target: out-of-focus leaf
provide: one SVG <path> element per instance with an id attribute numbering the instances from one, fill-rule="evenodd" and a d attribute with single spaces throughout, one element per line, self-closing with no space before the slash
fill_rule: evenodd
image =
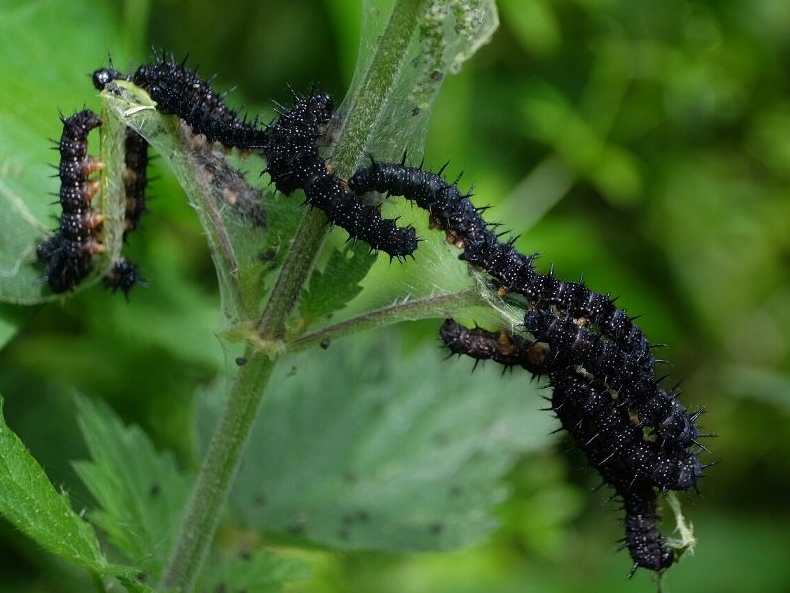
<path id="1" fill-rule="evenodd" d="M 561 44 L 561 33 L 552 3 L 544 0 L 537 0 L 525 3 L 518 0 L 501 0 L 498 4 L 509 27 L 523 47 L 528 51 L 540 54 L 550 54 L 556 51 Z"/>
<path id="2" fill-rule="evenodd" d="M 254 553 L 244 553 L 233 556 L 217 556 L 212 559 L 206 571 L 204 591 L 218 591 L 256 593 L 278 593 L 282 591 L 286 583 L 303 580 L 309 575 L 309 568 L 301 559 L 281 557 L 267 550 L 260 550 Z"/>
<path id="3" fill-rule="evenodd" d="M 180 517 L 188 497 L 191 480 L 179 471 L 171 454 L 157 452 L 148 438 L 138 426 L 126 427 L 108 407 L 81 398 L 77 399 L 80 426 L 92 457 L 91 461 L 74 462 L 75 470 L 101 506 L 90 514 L 91 520 L 106 533 L 111 543 L 128 559 L 142 568 L 148 576 L 158 577 L 178 529 Z"/>
<path id="4" fill-rule="evenodd" d="M 341 549 L 373 549 L 397 551 L 457 548 L 481 541 L 496 525 L 491 510 L 508 495 L 501 478 L 519 454 L 550 444 L 551 417 L 538 411 L 540 400 L 526 373 L 517 371 L 502 378 L 501 370 L 492 365 L 472 374 L 468 361 L 442 363 L 439 347 L 406 354 L 395 344 L 357 337 L 354 342 L 339 342 L 320 356 L 305 353 L 283 362 L 263 405 L 258 426 L 251 439 L 232 500 L 233 509 L 255 528 L 315 541 Z M 209 405 L 201 413 L 204 430 L 216 415 Z"/>
<path id="5" fill-rule="evenodd" d="M 607 199 L 616 204 L 623 204 L 635 201 L 642 193 L 642 179 L 636 160 L 626 151 L 603 138 L 575 107 L 571 105 L 558 89 L 545 84 L 539 88 L 526 93 L 520 107 L 523 115 L 523 126 L 526 133 L 547 144 L 579 175 L 589 180 Z"/>

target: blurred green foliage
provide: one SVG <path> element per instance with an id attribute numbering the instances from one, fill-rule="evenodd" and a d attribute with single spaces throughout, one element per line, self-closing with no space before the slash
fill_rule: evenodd
<path id="1" fill-rule="evenodd" d="M 594 289 L 621 295 L 620 304 L 641 317 L 640 324 L 672 363 L 672 375 L 682 379 L 686 405 L 707 408 L 701 424 L 719 437 L 706 440 L 705 460 L 719 462 L 684 503 L 700 542 L 697 555 L 674 567 L 666 579 L 673 590 L 780 592 L 790 588 L 790 508 L 790 330 L 788 261 L 790 256 L 790 4 L 773 0 L 735 1 L 501 0 L 499 32 L 458 75 L 448 78 L 435 106 L 425 156 L 429 167 L 446 162 L 475 188 L 476 201 L 495 205 L 490 214 L 518 234 L 521 251 L 540 251 L 562 279 L 583 276 Z M 169 174 L 161 169 L 143 234 L 129 245 L 133 257 L 144 263 L 151 288 L 137 292 L 129 305 L 96 289 L 34 311 L 4 306 L 1 322 L 24 320 L 21 332 L 0 351 L 0 390 L 6 398 L 5 416 L 57 485 L 68 484 L 73 500 L 90 505 L 88 494 L 79 490 L 68 460 L 85 457 L 65 388 L 105 399 L 128 420 L 143 424 L 161 447 L 175 448 L 183 463 L 190 463 L 189 427 L 193 394 L 225 368 L 213 332 L 218 304 L 211 263 L 196 220 Z M 3 48 L 3 60 L 26 61 L 33 85 L 6 78 L 0 101 L 19 104 L 19 117 L 37 117 L 42 139 L 58 135 L 57 112 L 97 103 L 86 73 L 113 55 L 118 65 L 147 60 L 151 45 L 189 56 L 204 73 L 219 72 L 218 88 L 237 87 L 230 100 L 256 112 L 288 98 L 287 85 L 303 90 L 315 82 L 340 97 L 349 83 L 358 49 L 360 3 L 347 0 L 209 2 L 205 0 L 153 0 L 82 13 L 79 18 L 107 18 L 108 34 L 54 56 Z M 523 458 L 511 475 L 512 498 L 501 506 L 502 527 L 482 549 L 404 557 L 364 553 L 333 555 L 310 552 L 314 576 L 293 590 L 316 592 L 639 591 L 655 589 L 646 573 L 626 581 L 627 557 L 613 552 L 621 530 L 606 493 L 587 494 L 595 479 L 568 445 Z M 0 592 L 64 591 L 64 569 L 5 525 L 0 531 Z M 435 349 L 435 321 L 402 327 L 409 350 Z M 26 2 L 0 0 L 0 23 L 11 28 Z M 67 2 L 53 2 L 41 11 L 64 29 L 79 25 L 61 16 Z M 27 93 L 45 91 L 49 112 L 26 113 Z M 31 41 L 54 33 L 44 27 L 28 31 Z M 70 50 L 92 61 L 74 63 Z M 472 366 L 456 361 L 458 373 Z"/>

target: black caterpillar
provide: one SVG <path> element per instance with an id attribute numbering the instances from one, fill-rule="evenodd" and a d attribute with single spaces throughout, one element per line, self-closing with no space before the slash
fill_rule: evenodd
<path id="1" fill-rule="evenodd" d="M 92 111 L 84 110 L 63 119 L 63 132 L 58 145 L 61 159 L 58 167 L 61 184 L 59 199 L 62 210 L 59 220 L 59 227 L 52 236 L 37 247 L 38 258 L 45 270 L 45 278 L 52 292 L 60 293 L 72 290 L 89 275 L 94 266 L 94 256 L 105 251 L 101 236 L 102 216 L 92 207 L 91 202 L 99 190 L 99 182 L 90 176 L 102 168 L 103 164 L 88 154 L 88 133 L 102 125 L 101 119 Z M 126 146 L 130 151 L 126 156 L 125 188 L 127 192 L 126 233 L 136 228 L 139 215 L 144 209 L 144 192 L 146 184 L 147 148 L 139 146 L 142 138 L 127 134 Z M 141 282 L 136 266 L 131 262 L 123 258 L 114 263 L 113 269 L 104 277 L 105 283 L 114 291 L 121 290 L 126 297 L 133 286 Z"/>
<path id="2" fill-rule="evenodd" d="M 416 230 L 412 227 L 399 228 L 394 220 L 382 218 L 378 208 L 361 202 L 355 194 L 347 191 L 341 179 L 329 171 L 326 161 L 319 153 L 318 141 L 331 119 L 333 108 L 333 99 L 327 94 L 312 94 L 306 97 L 296 97 L 294 108 L 282 110 L 279 119 L 266 128 L 266 140 L 259 152 L 267 159 L 267 171 L 277 189 L 288 195 L 298 188 L 304 191 L 307 204 L 319 208 L 325 213 L 331 224 L 339 226 L 348 232 L 351 238 L 366 241 L 374 251 L 382 250 L 392 258 L 402 259 L 412 254 L 417 247 Z"/>
<path id="3" fill-rule="evenodd" d="M 568 317 L 558 317 L 549 311 L 537 310 L 528 313 L 525 318 L 525 327 L 537 341 L 546 342 L 552 346 L 551 369 L 560 369 L 580 364 L 608 387 L 617 391 L 621 402 L 637 412 L 640 422 L 654 430 L 661 444 L 669 444 L 685 448 L 695 443 L 699 433 L 696 423 L 699 413 L 689 415 L 676 399 L 676 394 L 663 390 L 652 374 L 645 373 L 640 361 L 617 347 L 614 342 L 606 342 L 591 330 L 581 327 Z"/>
<path id="4" fill-rule="evenodd" d="M 491 359 L 507 366 L 521 366 L 535 374 L 548 374 L 553 393 L 551 400 L 552 408 L 566 430 L 571 434 L 591 464 L 622 499 L 625 511 L 626 544 L 635 566 L 660 571 L 674 563 L 674 554 L 664 546 L 665 539 L 658 530 L 657 489 L 687 490 L 696 479 L 699 465 L 694 454 L 682 449 L 664 451 L 656 442 L 647 439 L 639 423 L 633 421 L 628 406 L 614 399 L 609 389 L 570 369 L 551 371 L 552 361 L 550 354 L 537 342 L 503 330 L 492 332 L 479 328 L 469 329 L 448 317 L 441 328 L 440 336 L 452 353 L 469 355 L 477 360 Z"/>
<path id="5" fill-rule="evenodd" d="M 83 110 L 67 118 L 61 117 L 63 129 L 58 148 L 60 153 L 59 174 L 61 183 L 59 198 L 62 212 L 59 218 L 59 227 L 52 236 L 37 247 L 37 256 L 45 271 L 45 278 L 52 292 L 59 293 L 71 290 L 90 274 L 94 264 L 93 257 L 104 250 L 98 231 L 101 224 L 101 216 L 91 206 L 91 201 L 99 189 L 98 182 L 89 177 L 102 166 L 99 162 L 88 154 L 88 133 L 102 124 L 101 119 L 90 110 Z"/>
<path id="6" fill-rule="evenodd" d="M 577 319 L 584 319 L 616 343 L 619 348 L 637 357 L 642 365 L 651 372 L 655 363 L 649 344 L 644 335 L 623 310 L 616 308 L 611 297 L 590 291 L 583 283 L 561 281 L 550 274 L 538 274 L 532 266 L 537 255 L 526 256 L 518 252 L 511 242 L 501 242 L 494 230 L 497 225 L 488 224 L 481 215 L 486 208 L 477 208 L 472 205 L 469 193 L 464 194 L 457 188 L 457 181 L 449 184 L 442 176 L 443 168 L 437 173 L 399 163 L 385 163 L 372 160 L 371 165 L 355 172 L 348 182 L 349 187 L 359 195 L 374 191 L 407 198 L 429 213 L 432 225 L 446 232 L 449 241 L 464 250 L 460 258 L 484 269 L 495 281 L 498 289 L 526 296 L 534 308 L 542 309 L 554 306 L 564 315 Z"/>
<path id="7" fill-rule="evenodd" d="M 38 255 L 45 268 L 46 278 L 52 292 L 59 293 L 74 289 L 93 269 L 93 256 L 104 250 L 99 232 L 102 218 L 91 206 L 91 201 L 99 189 L 98 180 L 91 180 L 89 176 L 102 168 L 102 163 L 87 155 L 87 136 L 90 131 L 103 125 L 101 119 L 90 110 L 84 110 L 64 120 L 64 130 L 59 145 L 60 154 L 59 175 L 61 180 L 60 199 L 61 208 L 60 227 L 53 236 L 38 247 Z M 147 183 L 148 154 L 146 141 L 132 130 L 127 130 L 125 145 L 125 161 L 126 225 L 124 237 L 138 226 L 140 215 L 145 211 L 145 190 Z M 128 294 L 132 287 L 142 282 L 135 263 L 121 257 L 103 280 L 114 292 L 120 290 L 128 300 Z M 115 78 L 123 77 L 113 70 Z"/>
<path id="8" fill-rule="evenodd" d="M 127 238 L 129 234 L 138 228 L 141 216 L 148 211 L 146 200 L 146 190 L 148 183 L 147 171 L 149 162 L 148 147 L 148 142 L 133 129 L 127 127 L 125 135 L 125 168 L 124 174 L 125 204 L 125 221 L 124 238 Z"/>

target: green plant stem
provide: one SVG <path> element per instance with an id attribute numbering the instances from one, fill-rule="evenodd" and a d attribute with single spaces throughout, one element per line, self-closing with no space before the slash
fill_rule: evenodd
<path id="1" fill-rule="evenodd" d="M 395 4 L 391 17 L 379 42 L 370 68 L 362 84 L 352 99 L 348 109 L 349 116 L 342 130 L 342 137 L 333 154 L 333 160 L 337 171 L 343 174 L 351 173 L 359 159 L 364 153 L 382 112 L 386 111 L 386 106 L 407 56 L 410 42 L 417 25 L 419 17 L 428 3 L 427 0 L 398 0 Z"/>
<path id="2" fill-rule="evenodd" d="M 199 576 L 221 517 L 221 511 L 236 473 L 259 406 L 262 394 L 274 368 L 274 362 L 264 352 L 248 347 L 245 353 L 248 363 L 241 367 L 234 383 L 225 409 L 210 443 L 194 487 L 192 496 L 182 526 L 179 540 L 160 583 L 162 589 L 187 592 L 192 591 Z"/>
<path id="3" fill-rule="evenodd" d="M 186 593 L 194 590 L 218 526 L 222 510 L 238 469 L 251 430 L 275 363 L 264 351 L 248 345 L 246 354 L 247 364 L 241 367 L 230 392 L 226 407 L 210 442 L 183 519 L 178 539 L 160 582 L 160 588 Z M 427 0 L 397 0 L 362 89 L 350 107 L 350 118 L 338 141 L 336 164 L 339 170 L 349 170 L 363 153 L 373 125 L 386 105 L 417 24 L 419 15 Z M 287 318 L 297 302 L 327 230 L 325 216 L 315 210 L 306 213 L 265 310 L 258 323 L 258 336 L 264 344 L 282 339 Z"/>
<path id="4" fill-rule="evenodd" d="M 282 339 L 285 331 L 285 321 L 298 302 L 298 298 L 308 277 L 317 253 L 328 231 L 326 217 L 319 209 L 308 210 L 303 218 L 274 287 L 269 301 L 258 323 L 258 337 L 264 343 Z"/>
<path id="5" fill-rule="evenodd" d="M 437 296 L 411 300 L 383 307 L 324 328 L 320 330 L 301 335 L 287 345 L 288 352 L 298 352 L 320 343 L 325 340 L 332 340 L 373 328 L 389 325 L 400 322 L 406 319 L 413 320 L 437 317 L 437 310 L 447 314 L 452 311 L 486 303 L 476 288 L 464 291 Z"/>

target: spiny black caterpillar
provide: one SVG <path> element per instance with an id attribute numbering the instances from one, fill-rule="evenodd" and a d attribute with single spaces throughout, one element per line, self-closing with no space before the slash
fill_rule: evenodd
<path id="1" fill-rule="evenodd" d="M 105 250 L 101 233 L 103 217 L 91 204 L 99 189 L 99 181 L 91 176 L 103 168 L 103 163 L 88 154 L 88 136 L 91 131 L 101 126 L 102 122 L 98 115 L 87 109 L 62 119 L 63 131 L 58 147 L 60 155 L 58 174 L 61 182 L 59 201 L 62 210 L 58 226 L 53 235 L 37 246 L 38 259 L 45 271 L 45 278 L 52 292 L 60 293 L 72 290 L 89 275 L 95 265 L 94 258 Z M 136 228 L 140 215 L 145 209 L 144 193 L 147 182 L 146 172 L 147 154 L 144 140 L 134 133 L 126 136 L 126 146 L 129 150 L 126 157 L 127 172 L 124 176 L 127 203 L 125 235 Z M 121 258 L 113 264 L 112 270 L 105 276 L 105 283 L 114 291 L 120 290 L 126 297 L 133 286 L 142 282 L 134 262 Z"/>
<path id="2" fill-rule="evenodd" d="M 37 246 L 37 257 L 45 272 L 45 279 L 53 292 L 58 293 L 69 291 L 90 274 L 94 266 L 94 256 L 104 251 L 100 233 L 102 217 L 92 206 L 91 202 L 99 190 L 99 182 L 91 176 L 102 168 L 102 163 L 88 154 L 88 135 L 92 130 L 101 126 L 102 122 L 98 115 L 86 109 L 67 117 L 61 116 L 63 130 L 58 145 L 60 160 L 58 167 L 58 175 L 60 179 L 59 201 L 61 208 L 58 227 L 50 237 Z"/>
<path id="3" fill-rule="evenodd" d="M 399 228 L 394 220 L 382 218 L 378 208 L 364 203 L 354 194 L 346 189 L 342 180 L 329 170 L 326 160 L 320 156 L 318 142 L 331 118 L 334 104 L 332 98 L 325 94 L 312 94 L 306 97 L 295 96 L 294 108 L 282 110 L 279 118 L 265 130 L 266 139 L 259 151 L 267 161 L 267 171 L 277 189 L 288 195 L 297 189 L 303 189 L 307 204 L 323 210 L 332 225 L 336 225 L 347 231 L 352 239 L 366 241 L 374 251 L 383 251 L 393 258 L 402 259 L 412 254 L 417 247 L 416 230 L 412 227 Z"/>
<path id="4" fill-rule="evenodd" d="M 703 473 L 693 447 L 658 440 L 649 434 L 626 402 L 622 401 L 605 381 L 577 365 L 556 364 L 556 346 L 534 338 L 529 338 L 504 330 L 493 332 L 478 327 L 467 328 L 448 317 L 440 330 L 440 336 L 452 353 L 466 355 L 478 360 L 492 360 L 509 367 L 519 366 L 534 374 L 547 376 L 553 392 L 550 405 L 563 426 L 572 436 L 591 464 L 622 500 L 626 513 L 624 542 L 634 560 L 634 569 L 640 567 L 658 571 L 668 568 L 674 561 L 674 553 L 664 545 L 666 541 L 658 529 L 657 494 L 667 490 L 686 490 L 694 486 Z"/>

